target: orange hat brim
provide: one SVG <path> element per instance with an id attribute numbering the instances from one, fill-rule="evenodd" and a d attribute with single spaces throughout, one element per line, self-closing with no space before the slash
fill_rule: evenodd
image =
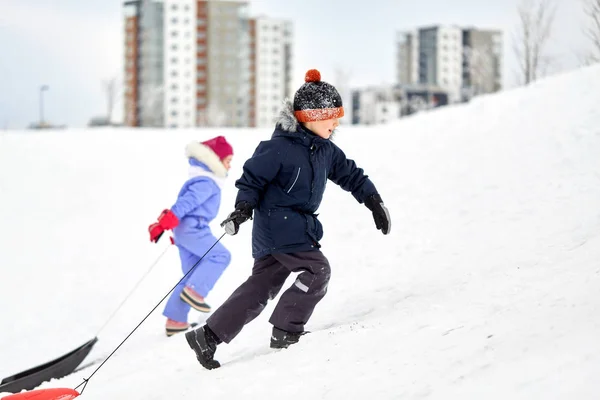
<path id="1" fill-rule="evenodd" d="M 311 122 L 336 118 L 340 118 L 344 116 L 344 107 L 338 107 L 336 108 L 310 109 L 294 111 L 295 116 L 299 122 Z"/>

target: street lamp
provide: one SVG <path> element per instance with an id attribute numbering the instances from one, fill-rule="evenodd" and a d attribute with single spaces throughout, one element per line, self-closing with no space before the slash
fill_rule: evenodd
<path id="1" fill-rule="evenodd" d="M 40 88 L 40 123 L 39 121 L 40 128 L 42 128 L 44 123 L 43 110 L 43 92 L 49 89 L 50 88 L 46 85 L 42 85 Z"/>

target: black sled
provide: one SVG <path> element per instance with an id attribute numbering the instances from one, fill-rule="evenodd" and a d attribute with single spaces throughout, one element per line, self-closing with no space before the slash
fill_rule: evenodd
<path id="1" fill-rule="evenodd" d="M 4 392 L 17 393 L 23 390 L 30 390 L 35 388 L 45 381 L 62 378 L 74 372 L 81 363 L 88 355 L 98 339 L 93 338 L 74 350 L 60 357 L 46 363 L 5 378 L 0 383 L 0 393 Z"/>

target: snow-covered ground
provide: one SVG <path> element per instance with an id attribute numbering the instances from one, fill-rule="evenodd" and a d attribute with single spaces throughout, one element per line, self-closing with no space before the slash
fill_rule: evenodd
<path id="1" fill-rule="evenodd" d="M 231 343 L 217 349 L 222 368 L 210 371 L 200 367 L 182 335 L 166 338 L 161 305 L 91 379 L 81 398 L 90 399 L 459 399 L 598 399 L 600 390 L 600 65 L 537 82 L 529 87 L 479 98 L 467 105 L 448 107 L 378 127 L 342 127 L 335 141 L 372 177 L 392 215 L 392 233 L 386 237 L 376 230 L 369 211 L 331 182 L 319 212 L 326 231 L 322 247 L 334 270 L 327 295 L 317 308 L 300 343 L 281 352 L 269 349 L 270 326 L 267 321 L 274 302 Z M 235 196 L 234 180 L 259 141 L 270 137 L 271 129 L 162 131 L 158 130 L 100 129 L 95 130 L 0 133 L 0 311 L 0 377 L 5 377 L 58 357 L 97 335 L 99 340 L 85 363 L 104 359 L 181 278 L 178 255 L 165 236 L 157 245 L 148 241 L 147 227 L 174 199 L 188 169 L 182 150 L 187 142 L 223 134 L 235 145 L 234 165 L 214 233 L 223 233 L 218 224 L 232 209 Z M 247 223 L 236 237 L 225 236 L 222 243 L 233 252 L 233 262 L 207 300 L 216 308 L 249 273 L 252 265 L 250 241 L 251 225 Z M 41 387 L 76 387 L 95 370 L 97 364 L 57 381 L 45 382 Z M 166 248 L 167 252 L 108 325 L 101 329 L 118 305 Z"/>

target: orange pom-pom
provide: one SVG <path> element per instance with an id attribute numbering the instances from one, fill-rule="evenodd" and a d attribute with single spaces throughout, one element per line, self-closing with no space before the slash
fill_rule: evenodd
<path id="1" fill-rule="evenodd" d="M 311 69 L 307 71 L 305 77 L 305 82 L 319 82 L 321 79 L 321 75 L 319 71 L 315 69 Z"/>

